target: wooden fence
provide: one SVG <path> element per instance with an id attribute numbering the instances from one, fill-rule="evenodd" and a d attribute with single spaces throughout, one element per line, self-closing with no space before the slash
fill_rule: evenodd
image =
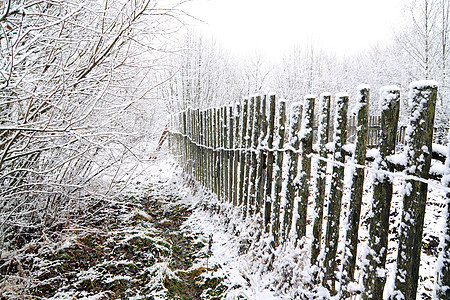
<path id="1" fill-rule="evenodd" d="M 431 161 L 433 128 L 437 86 L 433 81 L 411 83 L 410 99 L 413 103 L 409 129 L 398 129 L 400 90 L 395 87 L 382 88 L 380 97 L 381 117 L 368 118 L 369 86 L 359 86 L 358 112 L 355 118 L 347 118 L 349 96 L 345 94 L 336 94 L 336 113 L 331 137 L 331 94 L 322 94 L 315 106 L 315 96 L 305 96 L 303 103 L 293 103 L 287 116 L 286 103 L 272 95 L 251 97 L 236 105 L 205 109 L 189 109 L 173 116 L 171 120 L 171 146 L 178 155 L 181 165 L 203 185 L 213 191 L 221 201 L 232 203 L 241 208 L 243 219 L 259 213 L 263 218 L 264 231 L 273 237 L 273 248 L 290 241 L 300 248 L 305 247 L 307 220 L 307 211 L 313 209 L 310 261 L 311 266 L 317 265 L 322 275 L 316 274 L 315 282 L 323 285 L 333 295 L 346 299 L 355 294 L 361 294 L 363 299 L 383 299 L 383 291 L 386 281 L 385 270 L 391 201 L 393 193 L 392 175 L 399 176 L 399 168 L 406 179 L 395 278 L 395 294 L 391 299 L 415 299 L 418 285 L 421 244 Z M 358 241 L 365 171 L 369 167 L 376 175 L 373 184 L 372 215 L 370 219 L 368 249 L 362 274 L 363 289 L 354 288 Z M 342 262 L 338 264 L 337 253 L 343 192 L 345 167 L 355 168 L 351 178 L 351 192 L 346 222 L 345 246 Z M 443 260 L 435 293 L 442 299 L 448 299 L 448 260 Z M 396 165 L 390 157 L 395 154 L 396 144 L 401 140 L 405 140 L 406 165 Z M 313 147 L 314 108 L 318 107 L 317 147 Z M 378 155 L 369 162 L 366 153 L 367 147 L 376 144 L 379 148 Z M 354 148 L 350 158 L 346 146 L 348 135 L 353 135 Z M 330 163 L 332 168 L 329 194 L 325 188 L 327 182 L 326 171 Z M 338 265 L 341 266 L 340 290 L 336 289 Z M 310 195 L 310 183 L 314 179 L 316 192 Z M 449 254 L 449 242 L 447 238 L 443 252 Z M 312 156 L 316 164 L 315 173 L 311 174 Z M 319 255 L 322 250 L 325 257 L 320 262 Z M 328 213 L 324 217 L 324 205 Z"/>

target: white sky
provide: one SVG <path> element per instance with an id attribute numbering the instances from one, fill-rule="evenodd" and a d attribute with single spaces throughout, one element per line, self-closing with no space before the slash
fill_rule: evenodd
<path id="1" fill-rule="evenodd" d="M 211 34 L 224 47 L 234 54 L 243 55 L 253 54 L 259 52 L 275 59 L 279 58 L 295 45 L 304 45 L 311 42 L 323 49 L 333 51 L 339 54 L 351 54 L 366 48 L 375 43 L 384 41 L 392 37 L 394 27 L 400 23 L 402 0 L 235 0 L 195 0 L 188 5 L 187 11 L 207 23 L 199 26 L 200 30 Z"/>

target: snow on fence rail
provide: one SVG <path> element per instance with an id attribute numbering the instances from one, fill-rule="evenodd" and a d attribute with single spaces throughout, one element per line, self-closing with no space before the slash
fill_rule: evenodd
<path id="1" fill-rule="evenodd" d="M 304 102 L 291 104 L 287 123 L 286 101 L 276 99 L 274 95 L 249 97 L 236 105 L 205 109 L 189 109 L 171 117 L 171 148 L 179 154 L 180 164 L 203 185 L 215 193 L 220 200 L 229 202 L 241 208 L 243 219 L 258 214 L 263 218 L 263 230 L 272 237 L 272 248 L 291 241 L 297 248 L 306 248 L 306 240 L 311 240 L 309 265 L 314 272 L 314 283 L 319 283 L 333 295 L 345 300 L 358 293 L 364 299 L 383 299 L 383 292 L 386 282 L 386 260 L 391 202 L 393 194 L 393 178 L 399 176 L 405 178 L 394 287 L 389 299 L 416 299 L 420 258 L 428 184 L 432 184 L 447 192 L 446 231 L 441 242 L 442 252 L 436 267 L 438 271 L 434 293 L 437 299 L 449 299 L 449 258 L 450 248 L 448 202 L 449 197 L 450 143 L 447 147 L 445 166 L 439 177 L 442 183 L 430 180 L 433 129 L 437 84 L 431 81 L 411 83 L 409 96 L 412 104 L 410 123 L 407 129 L 398 130 L 400 90 L 392 86 L 382 88 L 380 100 L 381 116 L 372 119 L 368 115 L 369 87 L 365 85 L 359 87 L 358 109 L 355 119 L 350 119 L 354 129 L 353 146 L 346 144 L 349 131 L 347 122 L 348 94 L 336 94 L 336 114 L 334 118 L 333 137 L 331 137 L 330 94 L 325 93 L 320 96 L 316 105 L 314 95 L 305 96 Z M 360 283 L 355 276 L 355 272 L 365 169 L 369 169 L 374 175 L 368 243 L 363 259 Z M 351 168 L 349 205 L 344 222 L 340 225 L 345 168 Z M 345 239 L 342 263 L 337 262 L 337 247 L 340 233 L 344 229 Z M 317 145 L 313 147 L 314 107 L 318 107 Z M 307 236 L 307 211 L 313 209 L 312 232 Z M 405 140 L 404 153 L 396 154 L 396 144 Z M 326 190 L 328 164 L 333 168 L 327 194 Z M 377 142 L 378 148 L 370 158 L 366 149 Z M 315 173 L 311 174 L 311 158 L 315 158 Z M 315 181 L 314 193 L 310 194 L 310 184 Z M 381 127 L 374 133 L 375 123 Z M 326 230 L 322 231 L 324 219 Z"/>

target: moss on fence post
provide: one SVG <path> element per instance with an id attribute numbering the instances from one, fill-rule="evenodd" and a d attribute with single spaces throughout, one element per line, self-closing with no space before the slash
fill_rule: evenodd
<path id="1" fill-rule="evenodd" d="M 416 299 L 420 261 L 420 254 L 422 243 L 423 226 L 427 194 L 428 183 L 411 180 L 406 180 L 405 193 L 403 200 L 403 208 L 399 238 L 399 246 L 397 260 L 397 268 L 395 280 L 395 288 L 396 294 L 394 297 L 405 299 Z M 406 144 L 407 165 L 406 174 L 413 175 L 425 179 L 429 179 L 429 173 L 431 162 L 433 130 L 437 90 L 437 83 L 430 81 L 420 81 L 411 83 L 409 99 L 412 105 L 411 113 L 410 126 L 407 133 Z"/>
<path id="2" fill-rule="evenodd" d="M 335 293 L 335 285 L 336 279 L 335 275 L 336 267 L 336 258 L 339 234 L 339 228 L 341 207 L 341 203 L 343 194 L 344 174 L 344 166 L 340 165 L 345 162 L 345 158 L 342 147 L 345 144 L 347 135 L 347 121 L 348 99 L 348 95 L 341 93 L 336 96 L 336 114 L 334 132 L 334 160 L 339 163 L 334 165 L 333 169 L 329 199 L 328 204 L 327 227 L 325 238 L 325 258 L 324 265 L 325 269 L 323 282 L 323 286 L 329 290 L 333 296 Z"/>
<path id="3" fill-rule="evenodd" d="M 317 192 L 314 196 L 315 213 L 313 223 L 313 237 L 311 253 L 311 264 L 316 265 L 318 256 L 320 252 L 320 248 L 322 237 L 323 210 L 325 194 L 327 163 L 324 159 L 327 159 L 327 148 L 326 146 L 328 142 L 330 133 L 330 117 L 331 95 L 327 93 L 325 93 L 320 96 L 320 100 L 318 106 L 320 110 L 319 117 L 318 139 L 319 143 L 319 154 L 322 159 L 318 160 L 317 165 L 317 180 L 316 184 L 317 188 Z"/>
<path id="4" fill-rule="evenodd" d="M 352 167 L 353 169 L 350 199 L 347 218 L 347 225 L 346 238 L 344 248 L 342 280 L 341 287 L 343 292 L 342 297 L 345 299 L 351 296 L 347 290 L 348 284 L 354 279 L 354 275 L 358 242 L 358 232 L 360 220 L 361 207 L 362 201 L 365 169 Z M 365 166 L 367 141 L 368 123 L 369 97 L 370 87 L 366 85 L 358 87 L 359 99 L 358 98 L 356 117 L 357 117 L 355 145 L 356 145 L 353 162 L 359 165 Z"/>
<path id="5" fill-rule="evenodd" d="M 274 197 L 273 194 L 273 168 L 274 158 L 273 143 L 274 139 L 275 117 L 276 103 L 276 99 L 275 95 L 269 95 L 269 118 L 267 132 L 267 145 L 268 149 L 267 158 L 266 179 L 265 188 L 264 214 L 264 223 L 266 232 L 269 232 L 269 225 L 271 222 L 272 202 Z"/>
<path id="6" fill-rule="evenodd" d="M 274 247 L 278 246 L 280 241 L 280 199 L 283 181 L 282 175 L 283 157 L 283 151 L 280 150 L 284 147 L 285 130 L 286 112 L 286 102 L 282 100 L 279 101 L 278 114 L 277 119 L 278 117 L 277 135 L 275 138 L 274 148 L 277 149 L 276 156 L 276 162 L 274 178 L 275 181 L 274 186 L 274 193 L 272 213 L 272 233 L 274 241 Z"/>
<path id="7" fill-rule="evenodd" d="M 383 291 L 386 279 L 385 276 L 381 276 L 385 270 L 385 266 L 387 250 L 389 229 L 389 218 L 393 187 L 391 179 L 387 176 L 382 174 L 374 174 L 373 189 L 372 217 L 369 227 L 369 249 L 367 257 L 368 263 L 362 273 L 363 277 L 364 291 L 362 297 L 364 299 L 372 299 L 383 298 Z M 387 171 L 394 171 L 392 164 L 388 161 L 388 156 L 394 154 L 395 150 L 400 104 L 400 90 L 396 87 L 385 87 L 381 89 L 380 106 L 382 110 L 381 115 L 381 133 L 380 156 L 376 161 L 374 167 L 380 170 Z"/>
<path id="8" fill-rule="evenodd" d="M 314 111 L 315 97 L 312 95 L 305 96 L 303 107 L 303 112 L 300 136 L 301 138 L 301 168 L 299 176 L 299 196 L 297 208 L 296 233 L 296 238 L 295 242 L 297 244 L 302 238 L 306 236 L 307 210 L 310 186 L 311 168 L 311 159 L 313 139 Z"/>

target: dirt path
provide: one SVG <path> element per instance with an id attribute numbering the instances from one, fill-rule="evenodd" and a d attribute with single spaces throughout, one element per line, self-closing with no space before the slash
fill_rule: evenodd
<path id="1" fill-rule="evenodd" d="M 61 235 L 61 240 L 48 246 L 37 245 L 24 251 L 20 258 L 3 265 L 1 273 L 12 278 L 17 275 L 30 279 L 22 282 L 22 293 L 26 293 L 25 298 L 34 299 L 211 299 L 220 299 L 226 288 L 222 278 L 213 276 L 218 266 L 207 266 L 210 247 L 209 237 L 180 228 L 182 224 L 192 212 L 191 205 L 182 199 L 175 188 L 160 183 L 145 188 L 143 194 L 131 196 L 116 203 L 100 203 L 83 225 L 72 226 Z M 3 286 L 3 294 L 0 294 L 0 299 L 8 299 L 14 295 Z"/>

